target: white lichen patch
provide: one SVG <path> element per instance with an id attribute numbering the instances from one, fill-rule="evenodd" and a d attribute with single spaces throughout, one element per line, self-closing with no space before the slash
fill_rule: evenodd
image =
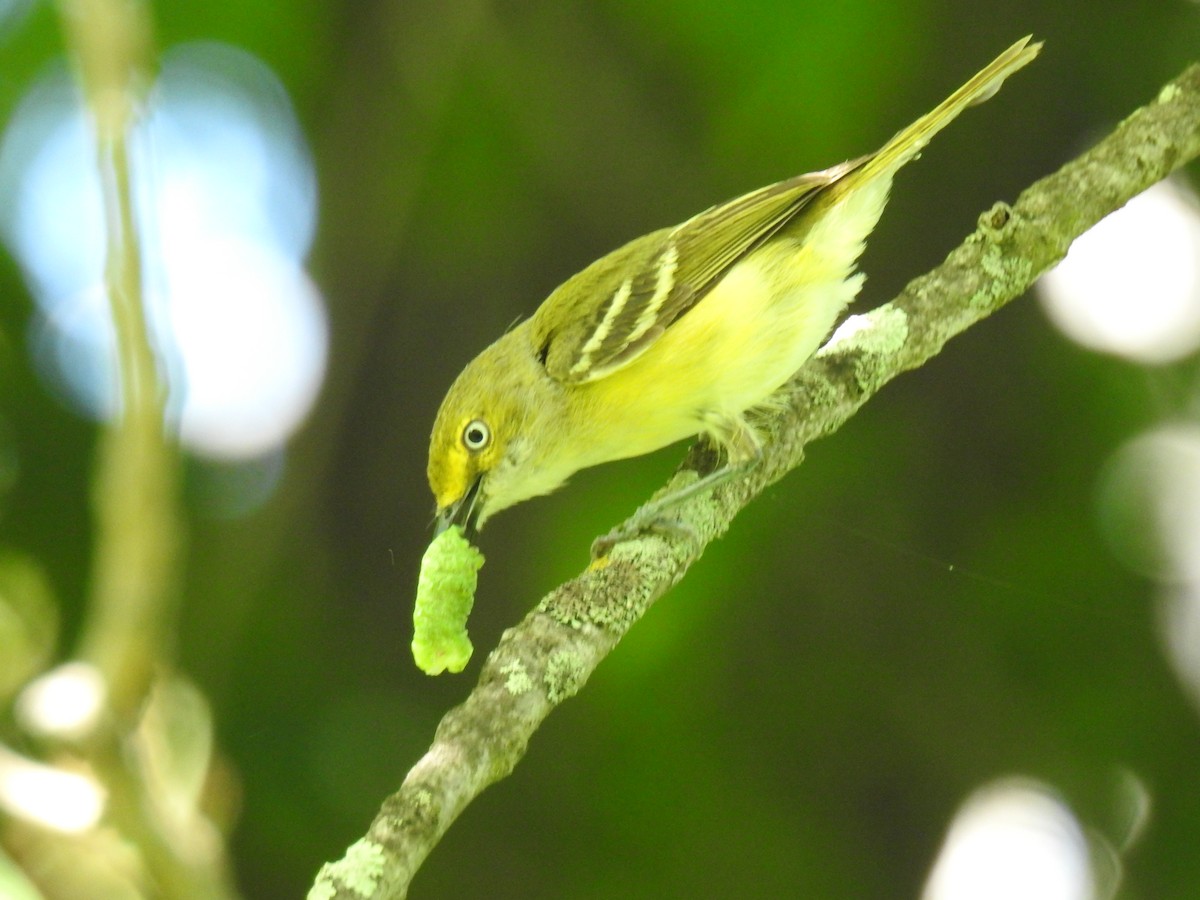
<path id="1" fill-rule="evenodd" d="M 857 352 L 886 355 L 893 354 L 902 348 L 908 336 L 908 318 L 903 309 L 890 305 L 885 305 L 867 314 L 850 316 L 837 328 L 829 340 L 819 352 L 819 356 Z"/>
<path id="2" fill-rule="evenodd" d="M 357 896 L 369 898 L 376 890 L 384 871 L 386 854 L 383 847 L 364 837 L 349 847 L 341 860 L 323 866 L 307 896 L 307 900 L 329 900 L 335 896 L 339 886 Z"/>
<path id="3" fill-rule="evenodd" d="M 502 666 L 500 671 L 507 676 L 505 687 L 510 694 L 518 696 L 527 692 L 533 687 L 533 683 L 521 660 L 515 659 Z"/>

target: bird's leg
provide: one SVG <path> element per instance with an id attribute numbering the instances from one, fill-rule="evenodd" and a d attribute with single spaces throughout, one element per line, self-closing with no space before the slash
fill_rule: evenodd
<path id="1" fill-rule="evenodd" d="M 591 552 L 594 560 L 604 556 L 618 543 L 648 531 L 690 534 L 691 530 L 686 524 L 669 515 L 670 511 L 682 503 L 707 492 L 753 468 L 762 458 L 762 446 L 757 434 L 741 415 L 735 417 L 712 414 L 706 417 L 708 435 L 725 450 L 726 460 L 724 465 L 689 484 L 644 504 L 625 523 L 593 541 Z"/>

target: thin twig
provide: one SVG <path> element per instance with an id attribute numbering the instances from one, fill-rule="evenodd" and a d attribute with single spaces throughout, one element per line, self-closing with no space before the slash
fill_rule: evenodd
<path id="1" fill-rule="evenodd" d="M 94 486 L 96 541 L 89 603 L 77 650 L 78 658 L 94 665 L 105 683 L 108 715 L 80 749 L 107 791 L 106 821 L 137 849 L 144 889 L 158 896 L 191 900 L 220 900 L 234 895 L 222 845 L 199 815 L 181 825 L 153 772 L 142 740 L 154 691 L 163 689 L 172 668 L 183 525 L 179 507 L 179 462 L 177 448 L 163 421 L 167 389 L 149 330 L 143 286 L 143 262 L 135 206 L 135 183 L 140 176 L 133 158 L 133 135 L 151 78 L 150 19 L 146 5 L 138 0 L 59 0 L 60 12 L 94 130 L 105 217 L 106 262 L 104 280 L 113 320 L 117 363 L 117 395 L 114 413 L 100 440 Z"/>
<path id="2" fill-rule="evenodd" d="M 115 413 L 100 442 L 93 497 L 97 528 L 91 597 L 80 639 L 79 657 L 96 665 L 103 677 L 113 711 L 126 722 L 143 704 L 169 639 L 168 631 L 174 609 L 176 563 L 181 525 L 177 510 L 177 463 L 175 450 L 164 429 L 165 388 L 148 328 L 142 279 L 143 263 L 134 206 L 130 137 L 149 81 L 149 24 L 145 8 L 139 3 L 104 0 L 63 0 L 60 5 L 65 31 L 72 47 L 97 143 L 97 162 L 104 204 L 106 252 L 105 285 L 113 321 L 118 377 Z"/>
<path id="3" fill-rule="evenodd" d="M 786 403 L 764 424 L 769 437 L 762 463 L 750 473 L 680 507 L 679 514 L 687 528 L 676 534 L 644 536 L 621 544 L 579 576 L 550 593 L 519 625 L 507 631 L 482 668 L 478 685 L 464 703 L 442 718 L 432 745 L 395 794 L 387 798 L 366 836 L 351 846 L 341 861 L 323 867 L 308 898 L 316 900 L 404 897 L 415 871 L 456 818 L 481 791 L 513 770 L 536 729 L 553 708 L 580 689 L 594 669 L 653 602 L 679 581 L 705 548 L 760 491 L 800 464 L 807 442 L 834 432 L 889 380 L 937 355 L 945 342 L 1015 298 L 1064 256 L 1072 241 L 1104 216 L 1200 153 L 1200 65 L 1193 65 L 1092 149 L 1026 190 L 1012 207 L 999 203 L 980 217 L 979 226 L 937 269 L 912 281 L 898 297 L 869 314 L 851 320 L 785 388 Z M 695 477 L 708 450 L 697 444 L 667 490 Z"/>

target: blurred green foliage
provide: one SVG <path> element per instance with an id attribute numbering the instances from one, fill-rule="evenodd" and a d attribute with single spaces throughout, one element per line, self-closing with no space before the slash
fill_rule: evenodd
<path id="1" fill-rule="evenodd" d="M 312 263 L 329 305 L 333 334 L 330 378 L 313 420 L 291 447 L 280 492 L 249 519 L 214 520 L 193 507 L 179 654 L 213 706 L 219 742 L 245 793 L 232 850 L 247 897 L 300 897 L 322 861 L 341 856 L 426 746 L 440 715 L 470 689 L 472 675 L 427 679 L 409 659 L 412 596 L 433 506 L 424 483 L 425 443 L 438 401 L 460 366 L 572 272 L 635 234 L 679 220 L 729 195 L 871 150 L 1022 34 L 1046 40 L 1044 55 L 985 107 L 963 117 L 902 175 L 864 263 L 870 307 L 942 258 L 984 210 L 1060 164 L 1158 90 L 1200 48 L 1200 5 L 1180 0 L 796 3 L 570 2 L 164 2 L 154 7 L 158 43 L 224 40 L 262 57 L 286 84 L 315 150 L 324 210 Z M 1195 406 L 1192 397 L 1161 400 L 1176 371 L 1146 371 L 1083 352 L 1053 332 L 1033 302 L 1024 300 L 948 347 L 942 357 L 890 387 L 838 435 L 813 447 L 805 465 L 755 504 L 538 735 L 519 769 L 469 808 L 417 877 L 411 897 L 603 898 L 713 896 L 905 897 L 917 894 L 954 810 L 968 792 L 996 777 L 1019 773 L 1051 783 L 1098 835 L 1115 826 L 1118 776 L 1129 769 L 1150 789 L 1151 825 L 1126 859 L 1125 897 L 1189 897 L 1200 883 L 1200 726 L 1157 641 L 1156 588 L 1122 571 L 1101 541 L 1093 510 L 1097 474 L 1114 448 L 1145 426 Z M 65 640 L 77 629 L 90 554 L 89 483 L 95 435 L 36 382 L 21 344 L 31 305 L 15 264 L 0 260 L 0 454 L 16 474 L 0 481 L 0 543 L 37 561 L 59 603 Z M 487 558 L 470 630 L 480 656 L 547 590 L 585 565 L 589 543 L 641 501 L 680 457 L 677 449 L 581 474 L 566 491 L 506 513 L 481 539 Z M 0 28 L 0 120 L 62 48 L 52 10 L 41 4 Z M 212 474 L 192 463 L 194 486 Z"/>

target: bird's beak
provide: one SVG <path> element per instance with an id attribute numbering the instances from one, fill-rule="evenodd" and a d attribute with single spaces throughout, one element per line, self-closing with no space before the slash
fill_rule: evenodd
<path id="1" fill-rule="evenodd" d="M 463 496 L 439 511 L 435 526 L 435 538 L 452 525 L 461 525 L 465 536 L 469 539 L 473 538 L 477 533 L 476 523 L 479 511 L 478 501 L 482 482 L 482 476 L 478 476 Z"/>

